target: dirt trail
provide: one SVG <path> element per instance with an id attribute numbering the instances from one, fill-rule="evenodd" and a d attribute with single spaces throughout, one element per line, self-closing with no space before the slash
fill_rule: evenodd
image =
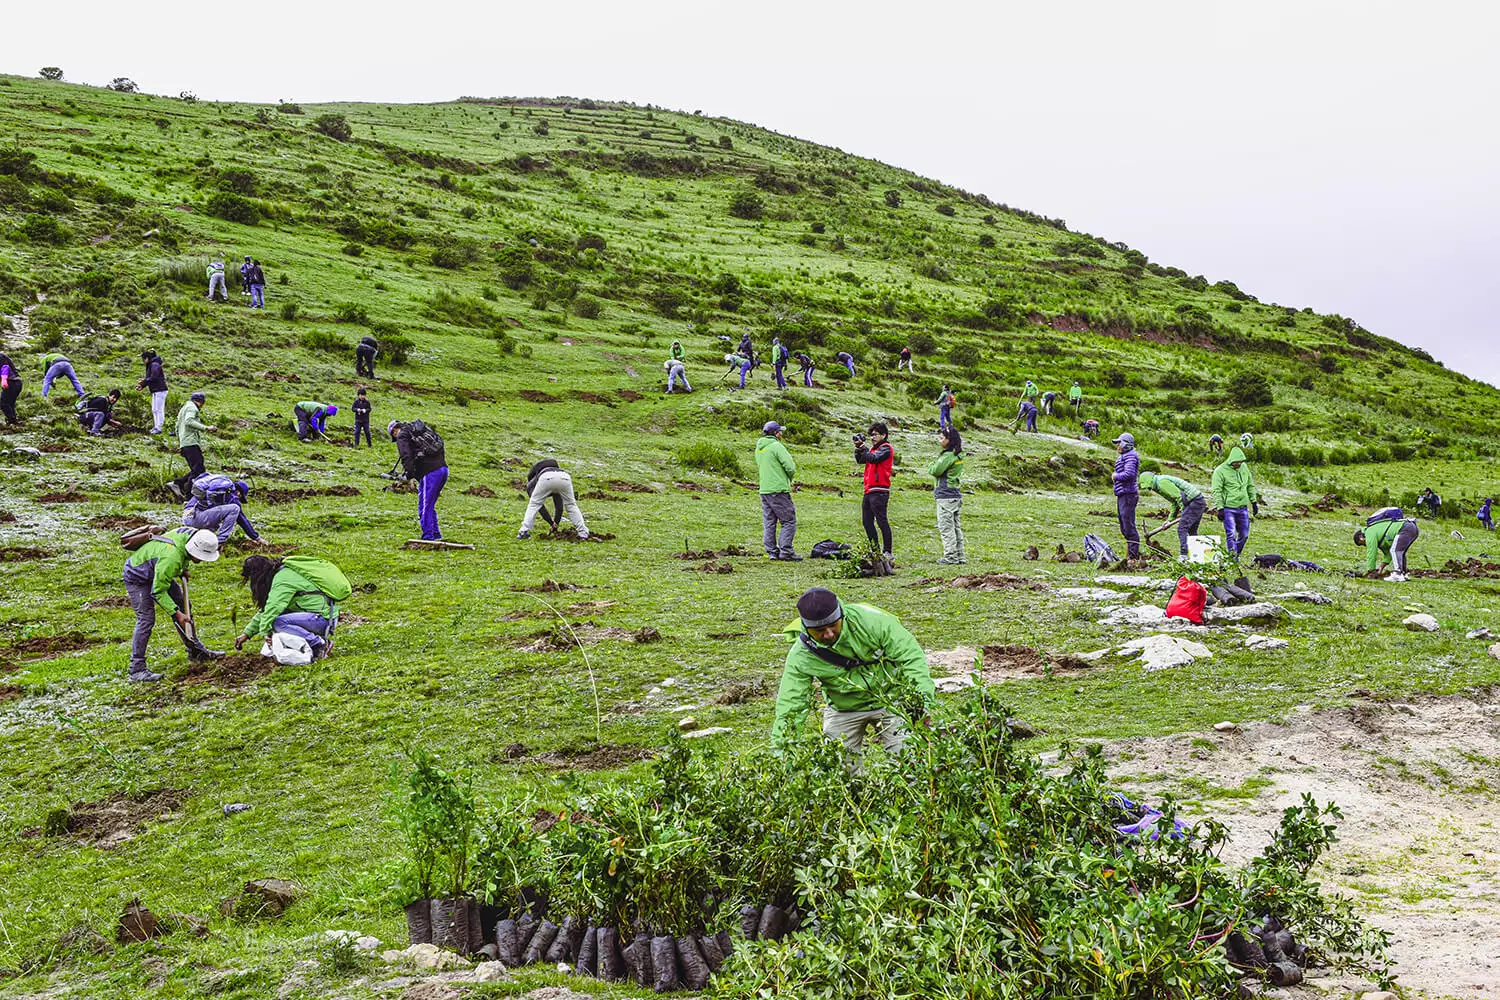
<path id="1" fill-rule="evenodd" d="M 1322 867 L 1328 886 L 1353 897 L 1375 924 L 1392 932 L 1399 982 L 1414 995 L 1432 998 L 1500 996 L 1500 827 L 1493 822 L 1500 791 L 1500 700 L 1488 693 L 1395 703 L 1363 701 L 1349 708 L 1299 711 L 1284 725 L 1257 723 L 1229 733 L 1213 732 L 1117 742 L 1107 749 L 1122 786 L 1152 800 L 1169 790 L 1210 801 L 1184 811 L 1185 818 L 1213 814 L 1233 830 L 1223 857 L 1237 864 L 1255 855 L 1269 840 L 1285 807 L 1299 803 L 1303 792 L 1339 805 L 1345 816 Z M 1251 798 L 1227 798 L 1204 791 L 1210 785 L 1251 794 Z M 1255 782 L 1270 782 L 1255 794 Z"/>
<path id="2" fill-rule="evenodd" d="M 23 307 L 21 313 L 0 317 L 10 320 L 10 332 L 0 330 L 0 347 L 7 351 L 19 350 L 25 346 L 30 336 L 29 316 L 46 298 L 46 294 L 38 293 L 37 302 Z"/>

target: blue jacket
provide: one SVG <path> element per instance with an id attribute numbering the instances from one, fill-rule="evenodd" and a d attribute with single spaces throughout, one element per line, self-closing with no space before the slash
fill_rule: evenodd
<path id="1" fill-rule="evenodd" d="M 194 479 L 191 484 L 191 491 L 184 505 L 184 514 L 190 514 L 200 509 L 205 510 L 212 509 L 227 503 L 240 503 L 239 483 L 222 474 L 204 474 Z"/>
<path id="2" fill-rule="evenodd" d="M 1113 475 L 1113 493 L 1118 496 L 1138 495 L 1139 453 L 1132 449 L 1118 456 Z"/>

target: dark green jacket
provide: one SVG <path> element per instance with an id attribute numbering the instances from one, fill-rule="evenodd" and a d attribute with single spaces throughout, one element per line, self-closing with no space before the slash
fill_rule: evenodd
<path id="1" fill-rule="evenodd" d="M 1180 516 L 1184 507 L 1188 502 L 1202 497 L 1203 493 L 1193 485 L 1175 476 L 1156 474 L 1151 490 L 1169 501 L 1172 507 L 1172 517 Z"/>

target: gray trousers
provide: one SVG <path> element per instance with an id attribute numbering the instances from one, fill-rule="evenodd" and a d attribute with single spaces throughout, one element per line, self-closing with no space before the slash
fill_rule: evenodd
<path id="1" fill-rule="evenodd" d="M 944 557 L 951 560 L 965 560 L 965 538 L 960 521 L 962 498 L 937 498 L 936 503 L 937 521 Z"/>
<path id="2" fill-rule="evenodd" d="M 156 618 L 157 606 L 155 602 L 150 583 L 135 584 L 126 583 L 127 596 L 136 615 L 136 624 L 132 639 L 129 667 L 131 674 L 147 670 L 146 654 Z"/>
<path id="3" fill-rule="evenodd" d="M 840 711 L 830 707 L 824 707 L 823 730 L 825 737 L 841 740 L 847 752 L 858 754 L 863 748 L 869 734 L 889 752 L 899 752 L 903 747 L 908 735 L 904 722 L 900 717 L 881 709 L 866 711 Z"/>
<path id="4" fill-rule="evenodd" d="M 1180 547 L 1180 555 L 1185 557 L 1188 553 L 1188 536 L 1197 534 L 1207 506 L 1207 497 L 1199 496 L 1188 502 L 1184 506 L 1178 522 L 1178 531 Z"/>
<path id="5" fill-rule="evenodd" d="M 796 517 L 795 506 L 789 493 L 761 494 L 763 519 L 763 541 L 765 553 L 773 558 L 787 557 L 795 554 L 794 541 L 796 530 Z M 778 537 L 778 522 L 780 526 Z"/>
<path id="6" fill-rule="evenodd" d="M 566 515 L 580 538 L 587 538 L 589 534 L 583 515 L 576 501 L 572 479 L 566 471 L 550 470 L 541 474 L 536 481 L 536 486 L 530 497 L 520 530 L 528 533 L 532 530 L 537 514 L 549 498 L 555 495 L 561 500 Z"/>
<path id="7" fill-rule="evenodd" d="M 231 535 L 240 516 L 241 509 L 238 504 L 226 503 L 213 508 L 199 509 L 184 515 L 183 522 L 186 527 L 211 530 L 215 532 L 221 544 L 227 541 Z"/>
<path id="8" fill-rule="evenodd" d="M 1399 531 L 1391 549 L 1393 568 L 1394 572 L 1403 574 L 1407 572 L 1407 551 L 1418 537 L 1420 533 L 1415 519 L 1407 519 Z"/>

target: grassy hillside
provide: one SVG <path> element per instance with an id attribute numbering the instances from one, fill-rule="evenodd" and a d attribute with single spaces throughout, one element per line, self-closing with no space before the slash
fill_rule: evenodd
<path id="1" fill-rule="evenodd" d="M 686 715 L 734 729 L 729 746 L 762 744 L 796 594 L 826 579 L 824 565 L 763 562 L 751 450 L 764 420 L 781 420 L 800 467 L 799 544 L 859 536 L 858 485 L 847 436 L 878 416 L 897 425 L 896 577 L 835 582 L 844 594 L 897 610 L 928 650 L 1008 642 L 1060 653 L 1100 649 L 1117 637 L 1092 606 L 1035 590 L 967 591 L 938 578 L 929 479 L 937 386 L 953 383 L 969 454 L 965 513 L 972 573 L 1011 572 L 1057 587 L 1091 580 L 1087 567 L 1022 560 L 1027 546 L 1078 548 L 1085 530 L 1114 537 L 1108 447 L 1081 441 L 1070 419 L 1044 419 L 1039 436 L 1006 433 L 1024 379 L 1061 392 L 1077 377 L 1106 439 L 1131 429 L 1152 465 L 1207 483 L 1206 437 L 1256 434 L 1256 470 L 1271 499 L 1250 546 L 1343 569 L 1363 564 L 1348 538 L 1360 509 L 1433 485 L 1450 501 L 1413 554 L 1419 569 L 1480 554 L 1471 513 L 1492 482 L 1500 395 L 1349 321 L 1265 303 L 1047 219 L 868 160 L 728 120 L 578 100 L 282 107 L 200 103 L 0 76 L 0 276 L 0 333 L 27 380 L 21 426 L 0 436 L 0 966 L 21 973 L 0 995 L 23 995 L 57 983 L 118 996 L 266 996 L 299 975 L 304 996 L 370 996 L 328 970 L 293 969 L 317 950 L 300 938 L 339 925 L 400 937 L 401 848 L 383 814 L 389 771 L 413 745 L 474 763 L 482 786 L 565 804 L 595 779 L 574 758 L 626 763 Z M 163 623 L 151 659 L 169 678 L 153 688 L 123 682 L 132 617 L 120 587 L 119 519 L 178 517 L 162 484 L 184 470 L 169 440 L 145 436 L 138 353 L 150 345 L 166 359 L 173 412 L 193 389 L 209 393 L 209 464 L 252 480 L 251 515 L 278 547 L 335 558 L 358 587 L 335 657 L 314 667 L 223 678 L 193 674 Z M 1345 701 L 1353 688 L 1386 694 L 1464 690 L 1500 679 L 1500 664 L 1462 634 L 1492 620 L 1493 581 L 1422 578 L 1403 589 L 1333 574 L 1311 581 L 1337 601 L 1280 627 L 1293 649 L 1267 659 L 1226 638 L 1209 661 L 1156 674 L 1125 666 L 1008 682 L 1003 695 L 1050 747 L 1066 739 L 1153 736 Z M 444 433 L 453 474 L 439 508 L 446 537 L 478 545 L 474 553 L 411 552 L 416 497 L 384 490 L 394 449 L 343 447 L 354 388 L 369 383 L 377 429 L 393 418 L 423 417 Z M 597 543 L 517 539 L 525 468 L 550 455 L 572 470 Z M 91 957 L 57 945 L 80 922 L 108 933 L 123 903 L 137 894 L 158 910 L 213 915 L 213 935 Z M 46 830 L 58 807 L 168 787 L 180 803 L 115 847 Z M 745 394 L 715 388 L 725 344 L 745 331 L 763 352 L 773 335 L 819 360 L 819 388 L 778 393 L 760 370 Z M 125 386 L 126 435 L 83 437 L 66 401 L 41 402 L 39 354 L 65 350 L 89 387 Z M 210 644 L 223 648 L 252 610 L 233 557 L 194 572 L 194 601 Z M 217 901 L 264 875 L 297 879 L 307 894 L 279 923 L 246 925 L 217 917 Z M 247 310 L 232 274 L 230 304 L 205 302 L 203 264 L 257 256 L 270 278 L 264 312 Z M 288 430 L 293 403 L 306 398 L 339 404 L 334 445 L 301 446 Z M 409 355 L 367 383 L 352 376 L 352 345 L 366 332 Z M 662 395 L 661 362 L 674 338 L 686 346 L 695 395 Z M 1408 603 L 1443 617 L 1444 632 L 1415 636 L 1399 626 Z M 677 552 L 746 547 L 721 574 Z M 588 659 L 554 635 L 559 615 L 584 634 Z M 918 376 L 896 377 L 895 352 L 914 346 Z M 857 378 L 831 366 L 840 349 L 857 357 Z M 1304 514 L 1297 506 L 1336 491 L 1344 498 Z M 5 449 L 40 447 L 38 463 Z"/>

